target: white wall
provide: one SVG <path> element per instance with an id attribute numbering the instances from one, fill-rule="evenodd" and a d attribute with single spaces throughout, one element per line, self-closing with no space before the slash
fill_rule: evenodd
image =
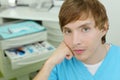
<path id="1" fill-rule="evenodd" d="M 107 35 L 107 41 L 109 42 L 120 46 L 120 34 L 119 36 L 120 30 L 120 0 L 100 0 L 105 6 L 107 10 L 107 13 L 109 18 L 109 22 L 110 26 L 109 27 L 109 31 Z"/>

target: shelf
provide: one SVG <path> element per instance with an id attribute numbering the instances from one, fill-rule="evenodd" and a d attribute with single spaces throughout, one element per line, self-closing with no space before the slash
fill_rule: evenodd
<path id="1" fill-rule="evenodd" d="M 0 12 L 0 17 L 3 18 L 7 18 L 22 19 L 37 20 L 41 21 L 39 20 L 44 21 L 56 21 L 54 22 L 58 21 L 57 22 L 60 20 L 58 18 L 59 10 L 61 8 L 57 7 L 53 7 L 50 11 L 46 12 L 42 12 L 38 10 L 34 9 L 36 8 L 24 7 L 16 7 L 14 8 L 10 8 L 3 10 L 5 11 Z"/>

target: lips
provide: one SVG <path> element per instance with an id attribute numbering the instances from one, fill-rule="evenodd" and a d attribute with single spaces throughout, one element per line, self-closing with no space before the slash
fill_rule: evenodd
<path id="1" fill-rule="evenodd" d="M 73 51 L 77 54 L 82 54 L 85 50 L 79 49 L 80 50 L 75 50 Z"/>

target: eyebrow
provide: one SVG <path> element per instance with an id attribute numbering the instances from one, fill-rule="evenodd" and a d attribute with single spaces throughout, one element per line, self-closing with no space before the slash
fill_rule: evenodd
<path id="1" fill-rule="evenodd" d="M 65 26 L 64 25 L 63 30 L 64 30 L 71 29 L 69 28 Z"/>
<path id="2" fill-rule="evenodd" d="M 91 22 L 86 22 L 88 23 L 84 23 L 79 26 L 80 27 L 82 27 L 87 26 L 91 24 Z"/>
<path id="3" fill-rule="evenodd" d="M 88 22 L 86 23 L 84 23 L 77 27 L 80 28 L 86 26 L 87 26 L 92 23 Z M 70 27 L 69 29 L 66 25 L 65 27 L 64 25 L 63 30 L 70 29 Z"/>

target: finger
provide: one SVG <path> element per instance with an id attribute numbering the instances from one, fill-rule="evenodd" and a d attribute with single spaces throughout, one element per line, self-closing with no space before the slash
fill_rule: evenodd
<path id="1" fill-rule="evenodd" d="M 66 41 L 63 41 L 64 43 L 68 48 L 72 54 L 73 55 L 74 55 L 71 49 L 65 42 Z"/>
<path id="2" fill-rule="evenodd" d="M 67 47 L 69 50 L 68 55 L 67 53 L 66 58 L 70 60 L 73 56 L 73 53 L 70 47 L 64 42 L 64 43 Z"/>
<path id="3" fill-rule="evenodd" d="M 73 56 L 72 54 L 68 54 L 67 56 L 66 54 L 66 59 L 70 60 Z"/>

